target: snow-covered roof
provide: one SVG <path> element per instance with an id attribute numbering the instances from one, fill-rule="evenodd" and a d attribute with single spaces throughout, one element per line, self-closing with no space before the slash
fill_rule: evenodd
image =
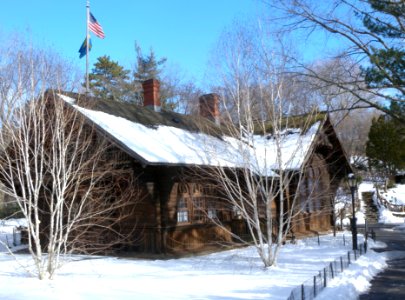
<path id="1" fill-rule="evenodd" d="M 254 136 L 254 141 L 257 155 L 263 159 L 271 169 L 276 170 L 280 169 L 299 170 L 304 163 L 315 139 L 317 133 L 322 123 L 318 121 L 312 125 L 309 129 L 305 131 L 299 128 L 293 128 L 290 130 L 285 130 L 276 137 L 269 135 L 265 136 L 259 135 Z M 276 151 L 279 147 L 280 151 Z"/>
<path id="2" fill-rule="evenodd" d="M 253 136 L 252 142 L 248 143 L 230 136 L 214 136 L 206 133 L 191 131 L 166 125 L 148 126 L 132 120 L 101 111 L 77 106 L 73 98 L 60 94 L 59 97 L 74 107 L 100 128 L 111 136 L 128 150 L 142 159 L 144 163 L 153 165 L 162 164 L 184 165 L 217 166 L 233 168 L 250 168 L 253 172 L 262 176 L 278 176 L 273 171 L 281 168 L 298 169 L 303 163 L 321 122 L 316 123 L 303 135 L 300 129 L 281 135 L 281 164 L 276 156 L 277 150 L 275 139 L 267 136 Z"/>

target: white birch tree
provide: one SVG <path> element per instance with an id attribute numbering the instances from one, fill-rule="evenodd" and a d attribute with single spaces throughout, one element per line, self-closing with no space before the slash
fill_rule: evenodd
<path id="1" fill-rule="evenodd" d="M 293 221 L 313 199 L 316 185 L 319 175 L 313 176 L 313 186 L 308 188 L 305 200 L 300 194 L 301 182 L 306 171 L 306 163 L 303 151 L 303 135 L 298 134 L 296 140 L 291 144 L 289 128 L 296 127 L 289 115 L 289 106 L 286 97 L 289 81 L 285 74 L 289 65 L 283 47 L 276 49 L 275 44 L 266 42 L 259 30 L 246 30 L 239 25 L 237 30 L 228 32 L 221 38 L 220 53 L 218 61 L 217 82 L 221 96 L 224 118 L 227 129 L 234 141 L 239 140 L 234 144 L 241 156 L 238 169 L 216 167 L 209 170 L 206 175 L 215 179 L 220 189 L 234 211 L 234 216 L 240 218 L 249 233 L 247 238 L 228 229 L 235 239 L 247 244 L 253 243 L 265 267 L 276 265 L 278 254 L 293 225 Z M 300 118 L 301 133 L 308 129 L 316 116 L 314 112 Z M 330 205 L 323 210 L 329 214 L 331 210 Z M 257 134 L 261 134 L 262 138 L 258 138 Z M 295 186 L 295 190 L 289 189 Z"/>
<path id="2" fill-rule="evenodd" d="M 28 249 L 32 257 L 34 267 L 26 269 L 40 279 L 52 278 L 61 264 L 63 255 L 73 252 L 91 252 L 104 251 L 125 241 L 134 228 L 128 228 L 124 231 L 119 228 L 120 222 L 132 214 L 138 194 L 135 183 L 136 179 L 131 169 L 113 158 L 110 154 L 114 146 L 99 136 L 92 126 L 86 122 L 82 115 L 69 104 L 56 97 L 57 91 L 69 86 L 69 79 L 64 72 L 63 64 L 50 59 L 49 53 L 42 53 L 31 49 L 27 51 L 6 52 L 9 57 L 3 59 L 1 73 L 2 79 L 1 102 L 3 109 L 0 137 L 1 150 L 0 163 L 0 176 L 4 185 L 3 192 L 15 198 L 27 222 L 28 240 Z M 45 92 L 50 86 L 56 89 Z"/>

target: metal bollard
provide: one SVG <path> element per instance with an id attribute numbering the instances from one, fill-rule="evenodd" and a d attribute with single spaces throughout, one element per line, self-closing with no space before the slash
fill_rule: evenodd
<path id="1" fill-rule="evenodd" d="M 375 241 L 376 237 L 376 234 L 372 228 L 371 232 L 371 236 L 374 241 Z"/>
<path id="2" fill-rule="evenodd" d="M 304 284 L 302 284 L 301 287 L 301 299 L 304 300 L 305 300 L 305 291 Z"/>
<path id="3" fill-rule="evenodd" d="M 317 293 L 316 284 L 316 277 L 315 275 L 313 281 L 314 279 L 313 284 L 314 297 L 316 297 Z"/>

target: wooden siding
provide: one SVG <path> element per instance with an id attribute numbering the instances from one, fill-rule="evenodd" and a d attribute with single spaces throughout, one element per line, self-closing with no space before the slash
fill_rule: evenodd
<path id="1" fill-rule="evenodd" d="M 176 166 L 150 166 L 144 165 L 135 158 L 127 154 L 123 148 L 113 140 L 109 142 L 113 145 L 105 154 L 105 160 L 118 160 L 132 172 L 132 176 L 138 179 L 132 188 L 139 191 L 134 198 L 128 199 L 130 205 L 126 206 L 126 217 L 118 222 L 115 227 L 118 233 L 129 236 L 124 243 L 115 246 L 114 250 L 122 250 L 149 253 L 183 253 L 189 251 L 200 251 L 227 243 L 233 243 L 231 232 L 241 236 L 248 235 L 244 221 L 234 217 L 226 199 L 221 198 L 220 190 L 210 188 L 211 183 L 198 177 L 183 175 L 186 167 Z M 287 192 L 285 207 L 291 208 L 291 198 L 297 193 L 301 193 L 298 207 L 300 211 L 292 222 L 291 231 L 306 234 L 315 231 L 329 230 L 331 226 L 331 199 L 334 195 L 341 179 L 348 173 L 348 163 L 331 124 L 326 122 L 306 163 L 302 185 L 298 187 L 296 181 L 292 182 Z M 89 238 L 88 242 L 109 244 L 114 237 L 103 234 L 95 230 Z M 278 203 L 274 200 L 272 210 L 276 213 L 272 216 L 277 220 Z M 111 193 L 112 199 L 119 190 L 112 188 Z M 101 133 L 98 138 L 108 139 L 108 135 Z M 223 227 L 216 224 L 215 219 L 222 222 Z M 42 225 L 46 224 L 46 213 Z M 144 118 L 143 114 L 139 114 L 138 118 Z M 113 182 L 105 182 L 108 187 Z M 157 122 L 151 118 L 148 122 Z M 76 232 L 77 237 L 83 233 Z M 276 225 L 273 230 L 278 230 Z"/>
<path id="2" fill-rule="evenodd" d="M 227 224 L 231 219 L 231 209 L 215 194 L 215 190 L 208 188 L 210 183 L 198 182 L 178 182 L 174 183 L 167 202 L 167 215 L 168 219 L 167 224 L 168 229 L 167 242 L 167 250 L 170 252 L 181 252 L 187 250 L 193 251 L 202 250 L 208 247 L 226 242 L 231 242 L 230 228 Z M 228 230 L 216 225 L 217 220 L 224 223 Z"/>

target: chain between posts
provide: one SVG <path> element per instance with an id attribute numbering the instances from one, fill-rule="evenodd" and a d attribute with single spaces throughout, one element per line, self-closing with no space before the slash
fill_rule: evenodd
<path id="1" fill-rule="evenodd" d="M 340 256 L 339 258 L 333 261 L 326 267 L 319 271 L 319 273 L 292 290 L 289 297 L 286 299 L 291 300 L 311 300 L 315 298 L 327 285 L 329 281 L 349 267 L 350 264 L 359 258 L 359 257 L 367 252 L 367 243 L 359 244 L 358 250 L 352 250 L 348 251 L 347 255 Z"/>

